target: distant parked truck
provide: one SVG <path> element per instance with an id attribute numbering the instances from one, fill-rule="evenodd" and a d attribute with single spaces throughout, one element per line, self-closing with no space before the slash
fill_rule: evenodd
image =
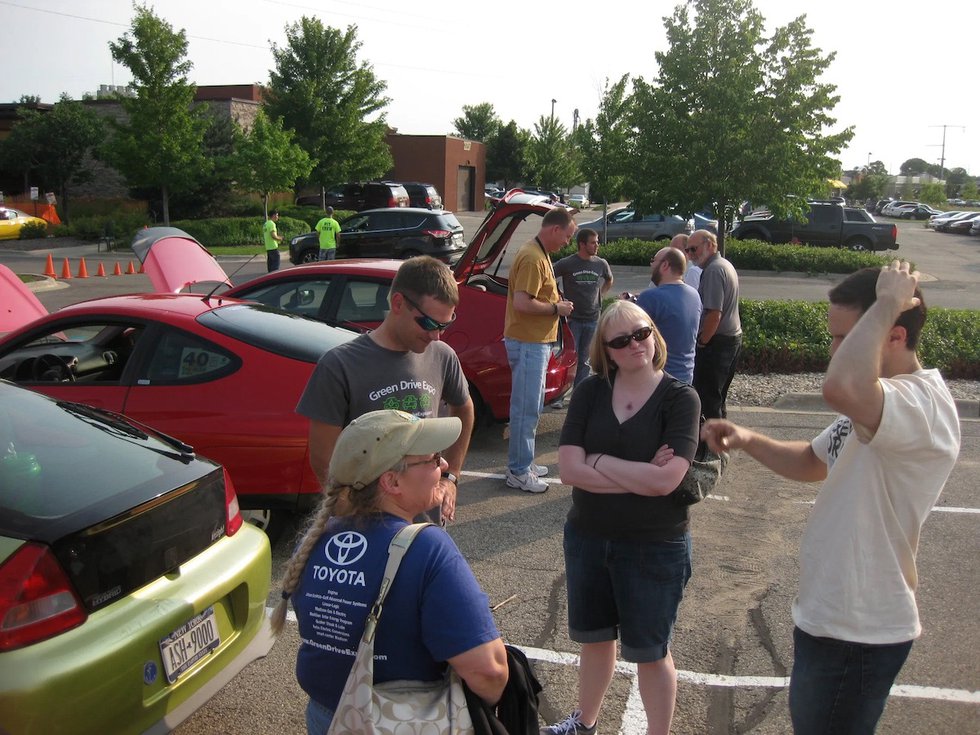
<path id="1" fill-rule="evenodd" d="M 838 203 L 812 202 L 806 220 L 801 222 L 793 219 L 776 219 L 768 210 L 758 210 L 746 215 L 731 233 L 735 239 L 756 239 L 776 244 L 795 242 L 818 246 L 841 247 L 857 251 L 898 250 L 897 226 L 885 223 L 853 221 L 845 216 L 844 207 Z"/>

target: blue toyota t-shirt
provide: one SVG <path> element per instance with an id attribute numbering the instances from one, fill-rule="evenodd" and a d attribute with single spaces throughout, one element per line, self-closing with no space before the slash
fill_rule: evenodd
<path id="1" fill-rule="evenodd" d="M 489 601 L 453 540 L 442 528 L 428 527 L 417 536 L 402 562 L 386 601 L 375 639 L 375 681 L 380 682 L 400 679 L 434 681 L 444 676 L 445 660 L 500 637 L 489 609 Z M 391 539 L 407 522 L 392 515 L 384 514 L 358 524 L 348 517 L 332 519 L 311 554 L 292 599 L 297 616 L 301 640 L 297 658 L 297 678 L 301 687 L 316 701 L 330 709 L 335 709 L 354 660 L 367 617 L 379 591 Z"/>

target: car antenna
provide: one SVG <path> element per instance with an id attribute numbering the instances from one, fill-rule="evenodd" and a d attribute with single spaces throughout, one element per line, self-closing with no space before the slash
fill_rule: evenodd
<path id="1" fill-rule="evenodd" d="M 231 281 L 232 277 L 242 270 L 247 265 L 258 256 L 254 253 L 250 258 L 240 265 L 232 274 L 227 277 L 227 282 L 229 288 L 231 287 Z M 219 287 L 226 283 L 225 281 L 219 281 L 204 297 L 202 301 L 206 303 L 212 298 Z"/>

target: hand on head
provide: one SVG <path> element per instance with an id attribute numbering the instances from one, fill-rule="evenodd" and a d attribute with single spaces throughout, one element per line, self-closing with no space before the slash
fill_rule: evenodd
<path id="1" fill-rule="evenodd" d="M 882 299 L 887 298 L 892 299 L 898 304 L 900 313 L 919 305 L 920 299 L 914 295 L 920 276 L 919 270 L 911 270 L 910 264 L 906 261 L 895 259 L 887 266 L 882 267 L 876 286 L 876 299 Z"/>

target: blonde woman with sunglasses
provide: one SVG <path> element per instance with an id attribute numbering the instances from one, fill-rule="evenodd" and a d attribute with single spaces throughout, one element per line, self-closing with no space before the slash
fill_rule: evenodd
<path id="1" fill-rule="evenodd" d="M 688 509 L 671 497 L 687 471 L 697 447 L 701 404 L 694 389 L 663 372 L 667 351 L 662 336 L 645 311 L 630 301 L 615 301 L 602 313 L 591 349 L 591 363 L 595 374 L 575 389 L 560 438 L 559 465 L 562 482 L 573 486 L 572 505 L 565 524 L 564 541 L 570 638 L 581 644 L 578 708 L 566 720 L 541 730 L 542 735 L 594 734 L 603 698 L 611 680 L 616 660 L 616 643 L 620 640 L 624 659 L 637 664 L 639 686 L 648 721 L 647 734 L 668 735 L 676 697 L 676 673 L 669 648 L 679 603 L 692 570 Z"/>

